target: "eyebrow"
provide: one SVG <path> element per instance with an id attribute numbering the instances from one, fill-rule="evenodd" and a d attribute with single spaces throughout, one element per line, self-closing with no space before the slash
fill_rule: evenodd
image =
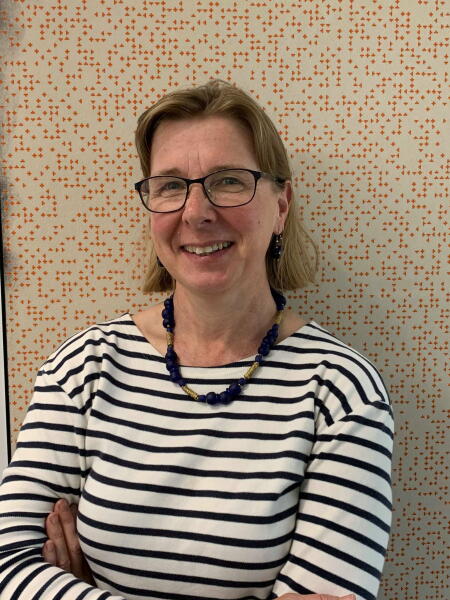
<path id="1" fill-rule="evenodd" d="M 160 172 L 153 173 L 152 176 L 171 176 L 169 175 L 175 176 L 184 177 L 181 170 L 175 167 L 170 169 L 165 169 Z M 238 166 L 234 164 L 224 164 L 222 165 L 216 165 L 205 175 L 208 175 L 217 171 L 232 169 L 244 169 L 248 167 Z"/>

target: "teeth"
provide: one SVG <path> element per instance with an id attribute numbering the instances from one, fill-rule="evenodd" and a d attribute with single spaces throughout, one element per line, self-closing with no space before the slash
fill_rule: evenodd
<path id="1" fill-rule="evenodd" d="M 183 247 L 188 252 L 197 254 L 198 255 L 206 255 L 230 246 L 232 242 L 219 242 L 205 247 L 191 246 L 187 245 Z"/>

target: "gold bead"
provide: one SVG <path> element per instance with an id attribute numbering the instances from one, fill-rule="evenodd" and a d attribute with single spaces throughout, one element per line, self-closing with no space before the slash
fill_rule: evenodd
<path id="1" fill-rule="evenodd" d="M 281 323 L 283 311 L 278 311 L 276 315 L 275 320 L 274 319 L 275 324 L 280 325 Z"/>
<path id="2" fill-rule="evenodd" d="M 255 372 L 259 365 L 259 362 L 255 361 L 249 368 L 244 375 L 244 378 L 247 379 L 251 378 L 254 372 Z"/>
<path id="3" fill-rule="evenodd" d="M 186 385 L 184 386 L 182 386 L 183 391 L 188 395 L 195 400 L 198 400 L 199 396 L 197 393 Z"/>

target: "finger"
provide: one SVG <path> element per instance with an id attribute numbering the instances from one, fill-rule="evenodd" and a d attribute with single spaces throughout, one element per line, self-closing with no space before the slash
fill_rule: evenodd
<path id="1" fill-rule="evenodd" d="M 286 593 L 276 600 L 340 600 L 339 597 L 325 594 L 305 594 L 307 595 L 292 593 Z"/>
<path id="2" fill-rule="evenodd" d="M 45 543 L 42 550 L 42 554 L 45 561 L 55 566 L 57 565 L 57 561 L 56 550 L 54 544 L 49 538 Z"/>
<path id="3" fill-rule="evenodd" d="M 59 515 L 60 521 L 63 531 L 69 550 L 72 546 L 69 542 L 77 541 L 76 522 L 75 517 L 70 506 L 69 505 L 66 500 L 62 499 L 56 503 L 55 508 L 55 512 Z"/>
<path id="4" fill-rule="evenodd" d="M 79 541 L 78 535 L 76 529 L 76 521 L 74 515 L 74 509 L 68 504 L 66 500 L 62 499 L 57 502 L 55 506 L 55 510 L 59 516 L 60 521 L 70 562 L 70 567 L 73 574 L 81 579 L 83 572 L 83 556 Z"/>
<path id="5" fill-rule="evenodd" d="M 353 594 L 347 595 L 343 597 L 339 597 L 334 595 L 324 594 L 306 594 L 308 595 L 298 594 L 290 592 L 281 596 L 276 600 L 357 600 Z"/>
<path id="6" fill-rule="evenodd" d="M 85 581 L 91 585 L 95 585 L 91 570 L 85 558 L 79 542 L 79 538 L 76 526 L 76 522 L 78 513 L 78 504 L 72 504 L 68 507 L 72 516 L 72 521 L 69 521 L 69 517 L 65 512 L 68 505 L 63 499 L 58 506 L 57 510 L 61 516 L 64 514 L 64 518 L 62 521 L 63 531 L 65 531 L 66 539 L 66 545 L 70 554 L 71 570 L 76 577 Z M 64 524 L 68 524 L 68 527 L 64 528 Z"/>
<path id="7" fill-rule="evenodd" d="M 63 532 L 60 521 L 59 516 L 56 512 L 52 512 L 46 519 L 46 529 L 48 537 L 53 543 L 56 554 L 56 566 L 66 570 L 70 570 L 70 561 L 68 552 Z"/>
<path id="8" fill-rule="evenodd" d="M 320 594 L 317 596 L 317 600 L 356 600 L 355 596 L 352 594 L 348 594 L 345 596 L 330 596 L 330 594 Z M 306 597 L 309 598 L 309 596 Z"/>

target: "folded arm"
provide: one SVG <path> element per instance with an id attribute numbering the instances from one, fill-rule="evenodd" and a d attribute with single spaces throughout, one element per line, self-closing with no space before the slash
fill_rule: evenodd
<path id="1" fill-rule="evenodd" d="M 46 540 L 45 521 L 58 499 L 63 498 L 70 503 L 78 502 L 83 479 L 86 475 L 86 466 L 82 451 L 86 415 L 72 401 L 51 376 L 42 371 L 38 375 L 34 396 L 19 436 L 16 452 L 10 465 L 5 471 L 0 493 L 0 597 L 4 600 L 73 600 L 80 598 L 87 600 L 125 600 L 120 596 L 116 596 L 86 583 L 69 572 L 49 564 L 42 558 L 42 548 Z"/>
<path id="2" fill-rule="evenodd" d="M 390 478 L 393 435 L 393 424 L 391 408 L 385 400 L 377 400 L 360 406 L 318 433 L 301 490 L 296 528 L 288 560 L 281 570 L 273 589 L 271 599 L 290 592 L 307 594 L 312 591 L 334 594 L 354 593 L 358 600 L 376 600 L 390 529 L 392 505 L 392 496 Z"/>

